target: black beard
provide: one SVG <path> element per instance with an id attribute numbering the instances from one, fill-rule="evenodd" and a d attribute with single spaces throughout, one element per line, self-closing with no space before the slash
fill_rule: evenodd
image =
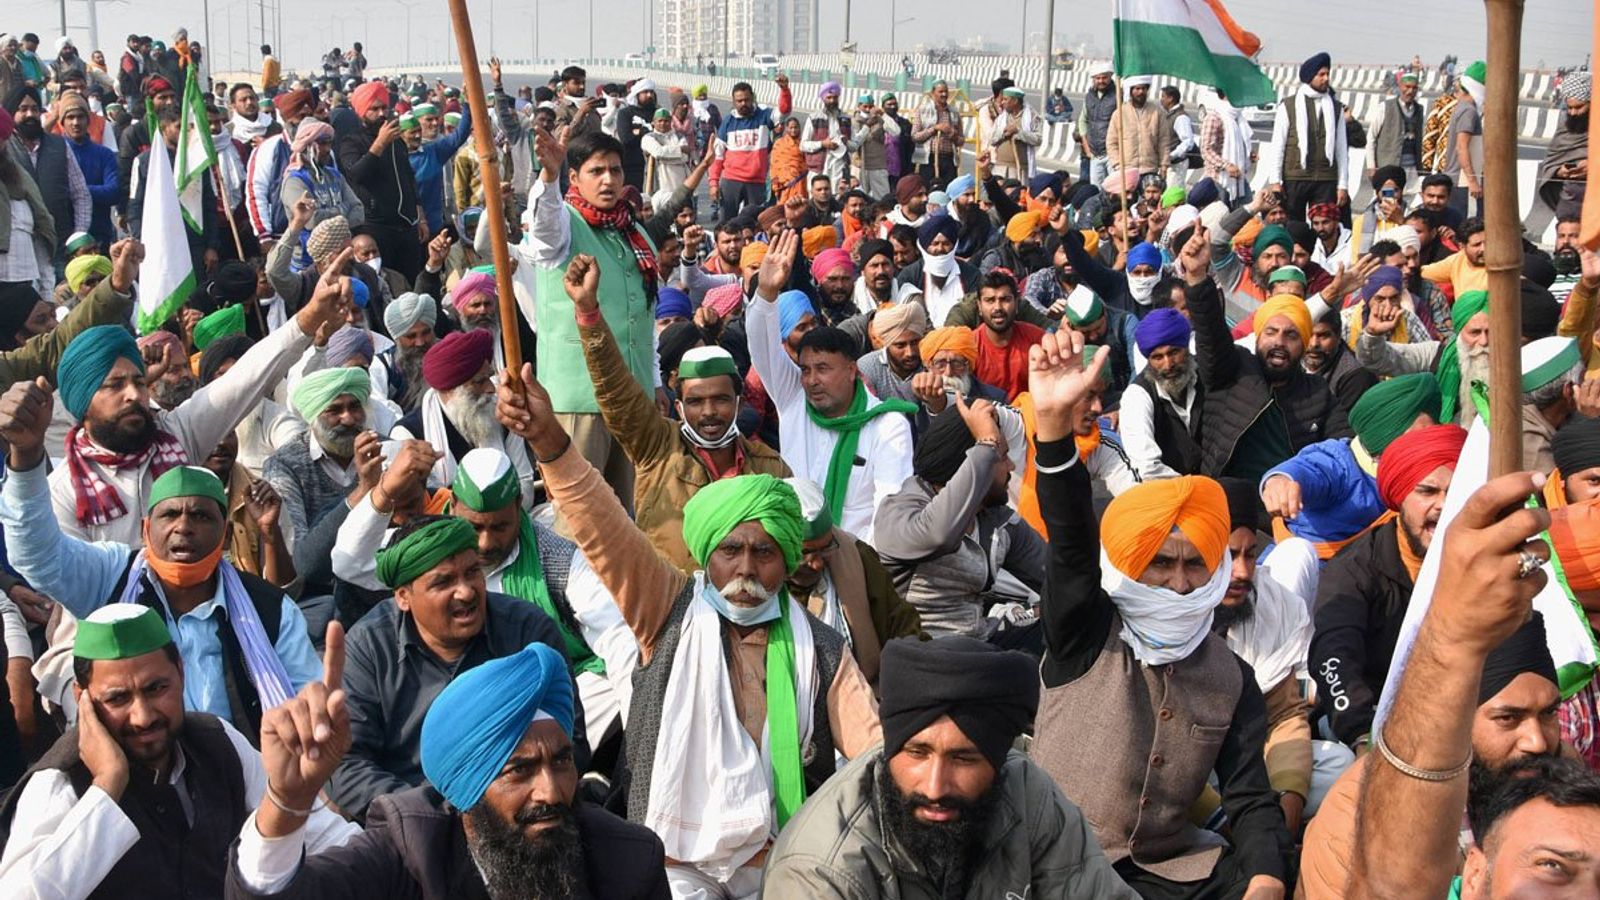
<path id="1" fill-rule="evenodd" d="M 572 810 L 566 806 L 540 805 L 526 807 L 516 815 L 517 822 L 507 822 L 481 802 L 463 815 L 474 826 L 467 839 L 469 850 L 483 877 L 488 895 L 495 900 L 565 900 L 589 897 L 582 840 Z M 554 811 L 559 813 L 562 823 L 532 839 L 525 835 L 519 826 Z"/>
<path id="2" fill-rule="evenodd" d="M 1213 634 L 1224 635 L 1233 624 L 1250 620 L 1254 614 L 1255 599 L 1253 589 L 1239 604 L 1232 606 L 1225 604 L 1220 604 L 1214 609 Z"/>
<path id="3" fill-rule="evenodd" d="M 1568 115 L 1566 124 L 1568 132 L 1577 133 L 1583 133 L 1588 130 L 1589 112 L 1578 116 Z"/>
<path id="4" fill-rule="evenodd" d="M 125 428 L 120 425 L 121 416 L 109 422 L 103 421 L 89 422 L 86 426 L 90 436 L 95 442 L 106 449 L 119 454 L 138 454 L 148 448 L 155 439 L 157 428 L 155 420 L 148 410 L 141 406 L 134 407 L 141 416 L 140 424 L 131 428 Z"/>
<path id="5" fill-rule="evenodd" d="M 42 122 L 38 119 L 29 119 L 15 122 L 15 132 L 25 139 L 31 141 L 39 140 L 42 136 L 43 132 Z"/>
<path id="6" fill-rule="evenodd" d="M 960 811 L 959 820 L 948 823 L 926 823 L 916 818 L 914 812 L 919 807 L 931 805 L 927 798 L 915 793 L 909 797 L 903 795 L 892 778 L 887 759 L 878 767 L 877 782 L 884 834 L 894 840 L 941 889 L 942 896 L 949 898 L 964 896 L 975 864 L 982 851 L 990 822 L 999 805 L 1002 794 L 1003 772 L 998 772 L 988 792 L 975 803 L 948 797 L 939 804 Z"/>

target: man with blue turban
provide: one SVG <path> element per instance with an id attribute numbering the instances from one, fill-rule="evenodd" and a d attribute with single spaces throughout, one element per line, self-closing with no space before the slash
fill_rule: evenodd
<path id="1" fill-rule="evenodd" d="M 960 236 L 961 222 L 943 210 L 927 217 L 917 228 L 917 244 L 921 258 L 904 267 L 898 275 L 898 282 L 921 289 L 931 322 L 937 325 L 944 323 L 951 309 L 959 305 L 966 295 L 976 293 L 980 279 L 979 267 L 956 257 L 955 250 Z"/>
<path id="2" fill-rule="evenodd" d="M 658 555 L 593 466 L 582 459 L 552 411 L 546 394 L 525 365 L 519 387 L 502 378 L 497 412 L 508 430 L 526 439 L 541 464 L 547 491 L 563 509 L 575 540 L 636 637 L 639 655 L 628 727 L 629 819 L 649 826 L 665 843 L 669 879 L 677 896 L 754 897 L 760 892 L 763 851 L 804 800 L 834 772 L 836 755 L 852 758 L 882 739 L 871 689 L 841 637 L 789 597 L 785 583 L 802 561 L 807 530 L 794 488 L 769 474 L 741 475 L 712 482 L 695 493 L 683 510 L 683 540 L 700 568 L 690 577 Z M 781 244 L 773 253 L 793 253 Z"/>
<path id="3" fill-rule="evenodd" d="M 1135 327 L 1134 340 L 1145 365 L 1134 364 L 1139 373 L 1122 395 L 1118 429 L 1131 466 L 1143 481 L 1197 474 L 1201 470 L 1200 425 L 1206 387 L 1200 383 L 1192 349 L 1192 328 L 1187 317 L 1178 310 L 1169 307 L 1153 310 Z"/>
<path id="4" fill-rule="evenodd" d="M 316 804 L 317 794 L 340 759 L 336 739 L 350 743 L 349 718 L 332 699 L 310 698 L 302 717 L 285 715 L 266 739 L 267 798 L 256 817 L 245 824 L 229 859 L 229 897 L 293 900 L 345 896 L 379 896 L 392 900 L 456 897 L 590 897 L 626 900 L 669 900 L 662 844 L 647 828 L 625 821 L 578 796 L 579 771 L 575 763 L 573 694 L 562 654 L 544 644 L 533 643 L 512 654 L 485 662 L 458 676 L 438 696 L 421 721 L 421 758 L 428 783 L 377 797 L 369 817 L 369 828 L 340 847 L 304 853 L 305 820 L 295 814 Z M 327 743 L 313 741 L 318 732 L 334 735 Z"/>
<path id="5" fill-rule="evenodd" d="M 1271 139 L 1261 147 L 1259 171 L 1267 176 L 1267 193 L 1277 193 L 1292 220 L 1305 220 L 1308 207 L 1316 203 L 1335 203 L 1339 206 L 1349 206 L 1347 189 L 1348 145 L 1343 104 L 1336 97 L 1330 85 L 1331 58 L 1327 52 L 1318 52 L 1302 63 L 1299 74 L 1301 83 L 1293 95 L 1277 106 Z"/>

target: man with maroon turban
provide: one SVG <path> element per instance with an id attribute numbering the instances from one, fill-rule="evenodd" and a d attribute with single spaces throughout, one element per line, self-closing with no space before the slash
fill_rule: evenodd
<path id="1" fill-rule="evenodd" d="M 535 495 L 535 471 L 522 438 L 508 434 L 495 417 L 494 351 L 496 342 L 494 333 L 481 329 L 452 333 L 431 346 L 423 357 L 422 374 L 428 387 L 416 409 L 400 420 L 391 435 L 397 440 L 422 439 L 430 443 L 438 455 L 428 482 L 435 487 L 449 486 L 454 480 L 458 461 L 474 448 L 494 448 L 506 453 L 518 472 L 523 500 L 530 505 Z"/>

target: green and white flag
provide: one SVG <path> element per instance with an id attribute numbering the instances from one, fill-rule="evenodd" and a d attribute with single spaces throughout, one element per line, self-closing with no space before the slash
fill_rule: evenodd
<path id="1" fill-rule="evenodd" d="M 216 156 L 202 90 L 199 83 L 195 66 L 189 66 L 180 113 L 180 133 L 174 169 L 174 176 L 184 219 L 189 228 L 198 234 L 202 231 L 203 213 L 204 180 L 212 166 L 216 165 Z"/>
<path id="2" fill-rule="evenodd" d="M 153 332 L 175 313 L 195 289 L 196 281 L 186 228 L 171 164 L 164 143 L 156 133 L 150 152 L 144 188 L 145 198 L 141 221 L 141 234 L 146 253 L 140 265 L 138 286 L 137 329 L 141 335 Z"/>
<path id="3" fill-rule="evenodd" d="M 1237 108 L 1277 101 L 1277 91 L 1253 59 L 1261 48 L 1257 36 L 1239 27 L 1219 0 L 1113 0 L 1114 69 L 1118 76 L 1163 75 L 1211 86 L 1225 93 L 1229 102 Z"/>

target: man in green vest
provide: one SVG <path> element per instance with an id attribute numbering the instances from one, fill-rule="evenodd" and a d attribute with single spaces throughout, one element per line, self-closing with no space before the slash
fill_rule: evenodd
<path id="1" fill-rule="evenodd" d="M 638 192 L 624 183 L 620 142 L 599 131 L 580 133 L 564 146 L 540 131 L 534 145 L 542 165 L 539 179 L 531 186 L 528 194 L 529 245 L 538 283 L 534 303 L 538 332 L 537 375 L 550 393 L 554 411 L 582 455 L 597 468 L 625 505 L 632 508 L 634 471 L 624 451 L 605 428 L 594 393 L 570 305 L 562 285 L 570 260 L 580 253 L 594 258 L 600 264 L 600 311 L 615 338 L 630 372 L 646 388 L 660 387 L 654 356 L 654 301 L 662 277 L 655 250 L 661 234 L 652 235 L 638 214 Z M 564 169 L 570 184 L 563 198 L 555 192 Z"/>

